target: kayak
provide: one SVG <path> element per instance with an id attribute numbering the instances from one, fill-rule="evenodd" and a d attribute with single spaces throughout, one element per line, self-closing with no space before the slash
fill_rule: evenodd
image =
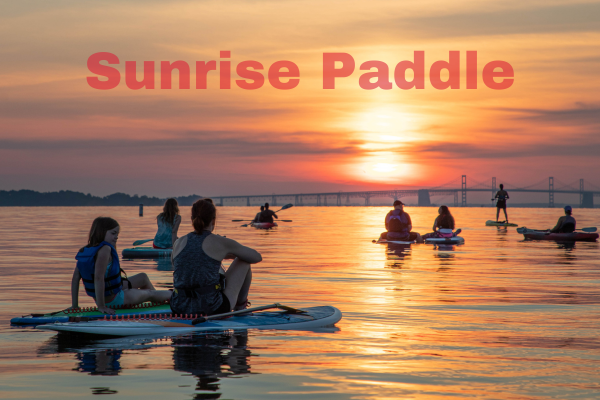
<path id="1" fill-rule="evenodd" d="M 172 249 L 158 249 L 151 247 L 136 247 L 122 250 L 122 256 L 124 259 L 143 258 L 167 258 L 171 257 Z"/>
<path id="2" fill-rule="evenodd" d="M 571 233 L 549 233 L 546 231 L 539 231 L 523 228 L 519 230 L 524 235 L 525 239 L 538 240 L 566 241 L 581 241 L 594 242 L 598 239 L 599 235 L 598 233 L 575 232 Z"/>
<path id="3" fill-rule="evenodd" d="M 515 227 L 519 226 L 517 224 L 502 222 L 496 222 L 491 220 L 487 220 L 489 221 L 486 221 L 486 226 L 498 226 L 511 227 Z"/>
<path id="4" fill-rule="evenodd" d="M 50 313 L 42 314 L 31 314 L 26 316 L 18 317 L 11 319 L 10 323 L 16 325 L 36 325 L 60 322 L 68 322 L 70 318 L 104 318 L 105 314 L 98 311 L 97 307 L 89 307 L 85 308 L 69 309 Z M 143 314 L 147 315 L 170 314 L 171 310 L 168 302 L 160 303 L 152 303 L 148 302 L 142 304 L 116 309 L 116 315 L 128 317 L 134 316 L 138 316 Z"/>
<path id="5" fill-rule="evenodd" d="M 464 242 L 464 238 L 459 236 L 453 236 L 455 237 L 445 238 L 429 238 L 425 239 L 425 243 L 432 244 L 463 244 Z"/>
<path id="6" fill-rule="evenodd" d="M 303 308 L 304 312 L 300 314 L 294 314 L 287 311 L 274 311 L 258 312 L 233 316 L 225 319 L 215 319 L 193 325 L 194 317 L 181 317 L 173 318 L 160 316 L 155 318 L 127 318 L 113 319 L 107 316 L 104 320 L 57 323 L 37 326 L 38 329 L 66 332 L 113 336 L 123 336 L 175 334 L 182 334 L 196 332 L 259 329 L 298 330 L 319 328 L 333 325 L 342 319 L 342 315 L 339 309 L 331 306 L 320 306 L 316 307 Z"/>
<path id="7" fill-rule="evenodd" d="M 278 226 L 276 223 L 260 222 L 252 222 L 251 225 L 252 226 L 259 229 L 269 229 Z"/>

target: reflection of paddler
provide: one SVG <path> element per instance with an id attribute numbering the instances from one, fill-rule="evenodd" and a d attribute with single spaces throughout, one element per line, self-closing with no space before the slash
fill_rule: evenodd
<path id="1" fill-rule="evenodd" d="M 219 384 L 220 378 L 250 374 L 249 357 L 253 354 L 247 349 L 248 333 L 235 333 L 231 336 L 220 335 L 210 336 L 197 336 L 173 338 L 173 358 L 174 370 L 189 373 L 198 378 L 197 390 L 214 392 L 210 394 L 204 394 L 202 399 L 220 399 Z"/>
<path id="2" fill-rule="evenodd" d="M 505 185 L 501 184 L 499 185 L 500 189 L 497 193 L 496 192 L 495 199 L 497 199 L 497 205 L 496 203 L 497 211 L 496 222 L 498 222 L 499 214 L 501 208 L 504 212 L 505 216 L 505 222 L 509 224 L 506 208 L 506 200 L 510 198 L 509 197 L 508 193 L 504 190 L 504 186 Z"/>
<path id="3" fill-rule="evenodd" d="M 381 234 L 380 240 L 384 239 L 390 241 L 416 241 L 421 244 L 424 241 L 418 232 L 411 232 L 412 228 L 412 222 L 408 213 L 404 212 L 403 208 L 404 204 L 399 200 L 395 200 L 393 204 L 394 209 L 387 214 L 385 220 L 385 224 L 387 232 Z"/>

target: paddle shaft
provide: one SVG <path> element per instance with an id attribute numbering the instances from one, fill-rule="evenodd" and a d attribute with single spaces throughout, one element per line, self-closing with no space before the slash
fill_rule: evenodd
<path id="1" fill-rule="evenodd" d="M 226 313 L 213 315 L 199 318 L 193 321 L 191 325 L 195 325 L 199 323 L 205 322 L 211 319 L 216 319 L 224 317 L 247 313 L 255 311 L 259 311 L 276 308 L 281 309 L 287 311 L 291 313 L 304 313 L 304 311 L 290 307 L 282 305 L 278 303 L 273 304 L 269 305 L 250 308 L 242 310 L 234 311 Z"/>
<path id="2" fill-rule="evenodd" d="M 134 242 L 133 241 L 133 246 L 137 246 L 154 240 L 155 239 L 148 239 L 144 240 L 138 240 Z"/>

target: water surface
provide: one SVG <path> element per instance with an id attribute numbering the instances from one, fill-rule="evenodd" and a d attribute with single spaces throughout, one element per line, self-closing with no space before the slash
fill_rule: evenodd
<path id="1" fill-rule="evenodd" d="M 599 243 L 579 243 L 571 247 L 551 242 L 524 241 L 514 228 L 484 227 L 485 220 L 495 218 L 495 208 L 451 208 L 467 242 L 460 246 L 436 248 L 430 244 L 391 247 L 370 243 L 381 232 L 387 207 L 297 207 L 281 212 L 281 217 L 294 220 L 268 232 L 243 227 L 230 219 L 255 216 L 256 208 L 219 207 L 217 232 L 260 250 L 265 261 L 253 266 L 254 280 L 250 299 L 254 306 L 276 302 L 293 306 L 336 305 L 344 315 L 336 327 L 314 331 L 256 331 L 176 337 L 96 340 L 8 325 L 10 318 L 33 312 L 55 311 L 70 306 L 70 283 L 76 251 L 84 245 L 92 219 L 99 215 L 112 216 L 121 223 L 118 252 L 136 240 L 153 237 L 160 207 L 145 207 L 145 217 L 137 217 L 137 208 L 123 207 L 39 208 L 0 208 L 0 365 L 0 398 L 84 398 L 102 394 L 120 398 L 169 399 L 322 399 L 475 398 L 495 399 L 600 398 L 598 375 L 600 364 L 599 316 L 600 288 Z M 158 287 L 172 286 L 172 269 L 169 260 L 135 260 L 121 263 L 129 275 L 144 271 Z M 512 221 L 533 229 L 553 226 L 562 209 L 508 209 Z M 437 213 L 436 208 L 407 208 L 417 231 L 428 232 Z M 600 210 L 574 210 L 579 226 L 600 226 Z M 191 231 L 189 207 L 184 207 L 181 234 Z M 82 294 L 81 306 L 94 304 Z"/>

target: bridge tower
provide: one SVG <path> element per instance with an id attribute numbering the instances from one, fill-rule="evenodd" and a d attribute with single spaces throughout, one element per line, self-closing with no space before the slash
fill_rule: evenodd
<path id="1" fill-rule="evenodd" d="M 327 203 L 327 197 L 329 196 L 325 195 L 324 196 L 324 206 L 325 206 L 329 205 Z"/>
<path id="2" fill-rule="evenodd" d="M 350 204 L 350 194 L 347 194 L 346 199 L 346 206 L 349 206 Z"/>
<path id="3" fill-rule="evenodd" d="M 365 206 L 370 206 L 370 199 L 371 195 L 367 193 L 366 192 L 365 199 Z"/>
<path id="4" fill-rule="evenodd" d="M 221 197 L 218 205 L 221 206 L 223 206 L 223 197 Z"/>
<path id="5" fill-rule="evenodd" d="M 336 204 L 337 206 L 341 206 L 342 204 L 341 196 L 341 192 L 340 191 L 337 195 Z"/>
<path id="6" fill-rule="evenodd" d="M 273 206 L 277 206 L 276 196 L 274 193 L 272 196 L 272 201 L 271 205 Z"/>
<path id="7" fill-rule="evenodd" d="M 421 206 L 431 206 L 429 190 L 425 189 L 421 189 L 419 190 L 418 191 L 418 205 Z M 397 191 L 396 193 L 396 198 L 397 196 Z"/>
<path id="8" fill-rule="evenodd" d="M 462 175 L 462 207 L 466 207 L 467 205 L 467 191 L 466 193 L 467 188 L 466 175 Z"/>
<path id="9" fill-rule="evenodd" d="M 553 177 L 549 177 L 549 206 L 550 208 L 554 208 L 554 179 Z"/>
<path id="10" fill-rule="evenodd" d="M 458 191 L 456 191 L 458 190 L 454 191 L 454 206 L 457 207 L 458 205 Z"/>
<path id="11" fill-rule="evenodd" d="M 321 198 L 320 194 L 317 194 L 317 206 L 321 206 Z"/>
<path id="12" fill-rule="evenodd" d="M 494 199 L 497 189 L 496 191 L 496 177 L 492 177 L 492 194 L 491 198 Z"/>

